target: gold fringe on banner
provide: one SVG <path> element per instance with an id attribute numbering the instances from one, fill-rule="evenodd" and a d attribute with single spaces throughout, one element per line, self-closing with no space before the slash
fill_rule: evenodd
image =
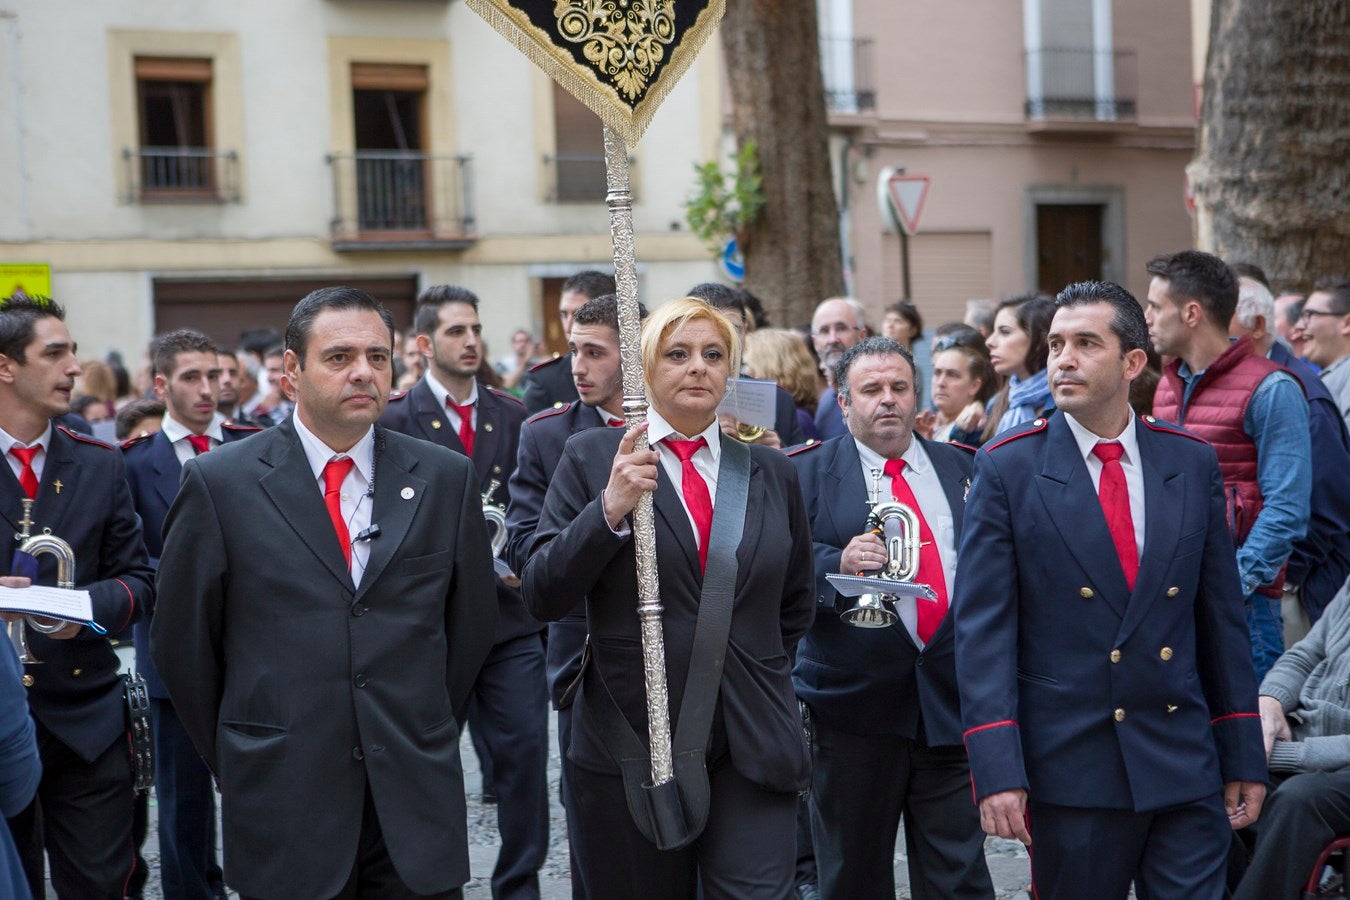
<path id="1" fill-rule="evenodd" d="M 659 106 L 692 64 L 698 53 L 716 28 L 724 13 L 726 0 L 710 0 L 691 26 L 679 36 L 679 42 L 666 63 L 658 67 L 652 82 L 637 105 L 627 103 L 615 88 L 601 79 L 591 67 L 578 64 L 569 49 L 555 45 L 551 35 L 534 25 L 524 13 L 512 6 L 509 0 L 464 0 L 468 6 L 567 91 L 588 107 L 631 148 L 638 142 Z"/>

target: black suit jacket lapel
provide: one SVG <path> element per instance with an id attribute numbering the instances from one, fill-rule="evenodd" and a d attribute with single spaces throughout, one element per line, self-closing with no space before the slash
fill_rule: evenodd
<path id="1" fill-rule="evenodd" d="M 1184 474 L 1175 467 L 1152 431 L 1136 422 L 1135 430 L 1143 474 L 1145 497 L 1145 536 L 1139 571 L 1118 642 L 1122 643 L 1145 618 L 1154 601 L 1163 593 L 1163 580 L 1172 561 L 1180 527 L 1181 512 L 1187 500 L 1186 494 L 1187 486 Z"/>
<path id="2" fill-rule="evenodd" d="M 379 578 L 405 539 L 426 491 L 426 481 L 412 473 L 418 463 L 416 457 L 407 453 L 398 444 L 387 444 L 383 430 L 377 425 L 376 434 L 375 495 L 373 501 L 371 523 L 380 525 L 381 530 L 379 538 L 371 541 L 369 558 L 356 595 L 360 599 Z"/>
<path id="3" fill-rule="evenodd" d="M 172 505 L 177 495 L 180 484 L 182 465 L 179 461 L 172 443 L 162 431 L 155 434 L 151 439 L 153 443 L 151 448 L 155 490 L 167 508 Z"/>
<path id="4" fill-rule="evenodd" d="M 654 499 L 654 508 L 665 522 L 667 530 L 675 539 L 685 555 L 686 563 L 691 567 L 689 571 L 698 571 L 699 562 L 696 543 L 692 528 L 678 489 L 670 479 L 663 464 L 658 463 L 658 487 Z"/>
<path id="5" fill-rule="evenodd" d="M 1125 615 L 1129 593 L 1096 491 L 1069 424 L 1061 413 L 1051 418 L 1047 431 L 1042 470 L 1037 477 L 1036 484 L 1049 514 L 1065 545 L 1084 571 L 1101 587 L 1100 594 L 1122 619 Z"/>
<path id="6" fill-rule="evenodd" d="M 269 441 L 259 447 L 261 463 L 268 469 L 259 481 L 284 519 L 333 577 L 349 589 L 353 587 L 346 561 L 303 447 L 290 418 L 268 432 Z"/>
<path id="7" fill-rule="evenodd" d="M 965 500 L 970 477 L 957 463 L 951 452 L 944 452 L 940 445 L 922 438 L 918 438 L 932 462 L 948 502 L 953 520 L 955 546 L 959 547 L 963 524 Z M 954 450 L 955 454 L 966 451 Z M 949 594 L 952 586 L 948 585 Z"/>
<path id="8" fill-rule="evenodd" d="M 50 446 L 47 451 L 33 513 L 33 534 L 49 527 L 54 535 L 61 536 L 61 527 L 72 502 L 72 498 L 79 498 L 82 486 L 82 471 L 75 458 L 73 444 L 75 440 L 53 426 Z"/>
<path id="9" fill-rule="evenodd" d="M 445 408 L 438 403 L 434 394 L 424 379 L 419 381 L 410 389 L 408 401 L 411 405 L 412 419 L 420 433 L 413 435 L 463 454 L 467 454 L 455 431 L 451 426 Z"/>
<path id="10" fill-rule="evenodd" d="M 502 425 L 499 412 L 499 400 L 485 387 L 479 384 L 477 405 L 478 409 L 477 421 L 474 436 L 474 449 L 473 460 L 479 484 L 481 490 L 485 490 L 490 480 L 490 472 L 502 433 Z"/>

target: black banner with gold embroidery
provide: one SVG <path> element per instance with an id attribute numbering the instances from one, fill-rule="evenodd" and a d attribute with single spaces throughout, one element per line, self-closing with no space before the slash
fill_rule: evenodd
<path id="1" fill-rule="evenodd" d="M 685 72 L 722 17 L 726 0 L 466 0 L 467 4 L 580 101 L 587 105 L 630 146 L 636 144 L 661 102 Z"/>

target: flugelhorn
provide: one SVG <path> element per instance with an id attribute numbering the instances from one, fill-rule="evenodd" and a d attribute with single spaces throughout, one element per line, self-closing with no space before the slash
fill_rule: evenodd
<path id="1" fill-rule="evenodd" d="M 52 534 L 49 528 L 36 535 L 31 535 L 33 499 L 24 498 L 22 502 L 23 514 L 20 524 L 22 530 L 14 536 L 19 543 L 18 550 L 34 557 L 49 555 L 57 558 L 57 588 L 74 589 L 75 559 L 73 550 L 68 542 Z M 50 634 L 60 631 L 67 626 L 68 622 L 30 615 L 8 623 L 8 635 L 18 654 L 21 663 L 29 666 L 42 662 L 34 656 L 28 645 L 26 630 L 29 626 L 39 633 Z"/>
<path id="2" fill-rule="evenodd" d="M 505 512 L 502 506 L 492 503 L 492 498 L 501 483 L 498 479 L 493 479 L 481 496 L 484 517 L 490 528 L 490 542 L 494 558 L 499 558 L 502 551 L 505 547 L 508 537 Z"/>

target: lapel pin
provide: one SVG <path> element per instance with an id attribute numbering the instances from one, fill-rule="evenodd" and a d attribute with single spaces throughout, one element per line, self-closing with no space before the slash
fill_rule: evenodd
<path id="1" fill-rule="evenodd" d="M 54 489 L 56 494 L 60 494 L 64 485 L 60 480 L 56 480 L 53 484 Z"/>
<path id="2" fill-rule="evenodd" d="M 404 487 L 400 493 L 401 498 L 408 501 L 414 497 L 414 490 L 410 487 Z"/>
<path id="3" fill-rule="evenodd" d="M 439 430 L 441 427 L 441 422 L 439 419 L 436 419 L 431 422 L 431 428 Z"/>

